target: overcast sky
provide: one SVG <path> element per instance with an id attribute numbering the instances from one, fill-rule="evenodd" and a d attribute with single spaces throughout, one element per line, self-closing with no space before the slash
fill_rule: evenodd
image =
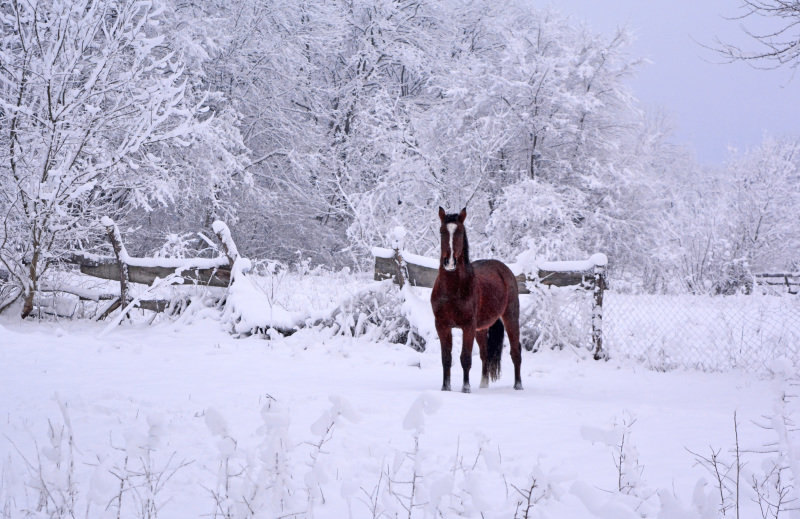
<path id="1" fill-rule="evenodd" d="M 775 136 L 791 135 L 800 136 L 800 73 L 793 80 L 791 70 L 757 70 L 743 63 L 719 64 L 720 58 L 699 44 L 713 45 L 716 37 L 749 48 L 756 48 L 755 43 L 743 32 L 741 25 L 751 22 L 726 19 L 741 13 L 738 0 L 560 0 L 556 2 L 536 2 L 537 5 L 548 5 L 598 32 L 610 34 L 618 27 L 628 27 L 636 37 L 630 52 L 635 56 L 648 58 L 652 63 L 644 66 L 630 84 L 635 94 L 647 109 L 662 109 L 668 114 L 674 129 L 675 141 L 692 149 L 701 163 L 712 165 L 723 163 L 730 147 L 743 151 L 759 144 L 765 133 Z"/>

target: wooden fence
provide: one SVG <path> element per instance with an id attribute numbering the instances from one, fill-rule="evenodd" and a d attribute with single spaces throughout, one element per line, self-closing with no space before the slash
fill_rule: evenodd
<path id="1" fill-rule="evenodd" d="M 161 313 L 169 307 L 169 301 L 160 299 L 134 299 L 130 297 L 129 283 L 138 283 L 151 286 L 158 281 L 169 280 L 169 284 L 196 284 L 217 287 L 228 287 L 231 279 L 231 267 L 238 255 L 236 248 L 231 239 L 229 230 L 225 224 L 219 221 L 214 223 L 214 230 L 222 245 L 222 250 L 225 255 L 215 258 L 136 258 L 128 255 L 119 230 L 112 220 L 105 218 L 103 222 L 114 252 L 114 257 L 101 256 L 78 253 L 72 254 L 68 262 L 78 265 L 81 273 L 102 279 L 120 282 L 119 294 L 109 293 L 96 293 L 92 291 L 67 286 L 47 287 L 43 291 L 69 293 L 78 297 L 82 300 L 110 301 L 97 318 L 101 320 L 118 308 L 124 308 L 133 302 L 133 307 Z"/>
<path id="2" fill-rule="evenodd" d="M 592 292 L 592 342 L 594 358 L 598 360 L 607 358 L 603 345 L 602 323 L 603 315 L 603 296 L 607 287 L 606 276 L 607 258 L 602 254 L 596 254 L 587 260 L 581 261 L 547 262 L 541 263 L 536 277 L 526 277 L 523 273 L 516 276 L 520 294 L 530 294 L 529 283 L 561 287 L 575 286 Z M 397 249 L 373 248 L 372 252 L 375 258 L 374 279 L 379 280 L 391 279 L 402 288 L 406 282 L 414 286 L 431 288 L 438 274 L 438 262 L 434 259 L 409 254 Z"/>
<path id="3" fill-rule="evenodd" d="M 762 273 L 758 274 L 755 274 L 755 284 L 781 291 L 785 290 L 789 294 L 796 295 L 800 286 L 800 273 Z"/>
<path id="4" fill-rule="evenodd" d="M 115 257 L 77 253 L 72 255 L 69 261 L 79 266 L 81 274 L 120 282 L 119 294 L 99 293 L 84 289 L 65 287 L 47 287 L 42 291 L 71 293 L 83 300 L 110 301 L 97 319 L 103 319 L 116 309 L 139 308 L 159 312 L 165 310 L 170 302 L 164 300 L 146 300 L 130 297 L 129 283 L 139 283 L 149 285 L 166 280 L 171 284 L 198 284 L 215 287 L 228 287 L 231 280 L 231 268 L 239 255 L 226 224 L 214 222 L 214 230 L 222 245 L 223 256 L 212 258 L 173 259 L 169 258 L 137 258 L 128 255 L 119 231 L 113 221 L 106 218 L 103 223 Z M 541 263 L 536 277 L 516 276 L 520 294 L 530 294 L 529 284 L 563 287 L 575 286 L 592 293 L 592 345 L 595 359 L 606 359 L 606 353 L 603 347 L 602 321 L 603 317 L 603 296 L 606 289 L 606 256 L 597 254 L 583 261 Z M 402 287 L 405 283 L 422 287 L 432 287 L 438 273 L 438 260 L 404 253 L 397 249 L 373 248 L 375 258 L 374 279 L 379 281 L 391 279 Z"/>

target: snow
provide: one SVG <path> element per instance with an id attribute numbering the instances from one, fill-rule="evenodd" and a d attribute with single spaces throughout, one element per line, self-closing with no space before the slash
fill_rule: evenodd
<path id="1" fill-rule="evenodd" d="M 410 253 L 404 250 L 400 250 L 400 254 L 404 261 L 417 265 L 423 266 L 428 268 L 437 269 L 439 268 L 439 260 L 437 259 Z M 373 257 L 388 258 L 395 258 L 395 251 L 396 250 L 378 247 L 374 247 L 371 249 Z"/>
<path id="2" fill-rule="evenodd" d="M 226 224 L 219 220 L 215 220 L 212 225 L 212 229 L 222 242 L 226 252 L 226 255 L 233 260 L 239 256 L 238 250 L 231 234 L 230 230 Z"/>
<path id="3" fill-rule="evenodd" d="M 102 299 L 111 299 L 115 297 L 119 298 L 119 295 L 108 291 L 101 292 L 96 290 L 75 284 L 74 285 L 66 284 L 53 284 L 43 283 L 41 287 L 41 291 L 65 292 L 88 300 L 98 301 Z"/>
<path id="4" fill-rule="evenodd" d="M 167 258 L 145 257 L 147 258 L 127 256 L 124 263 L 132 266 L 147 267 L 160 267 L 174 269 L 178 271 L 193 269 L 211 269 L 231 266 L 228 258 L 223 256 L 214 258 Z"/>
<path id="5" fill-rule="evenodd" d="M 439 392 L 441 366 L 437 342 L 431 342 L 426 353 L 415 353 L 404 346 L 343 336 L 331 336 L 325 329 L 305 328 L 288 337 L 234 339 L 218 319 L 206 317 L 184 324 L 124 325 L 101 337 L 102 324 L 87 322 L 10 322 L 0 325 L 0 506 L 19 511 L 38 503 L 37 480 L 23 459 L 42 464 L 50 491 L 72 485 L 78 509 L 92 517 L 116 517 L 120 480 L 114 476 L 127 470 L 132 484 L 142 472 L 172 474 L 152 497 L 163 517 L 211 517 L 221 507 L 243 517 L 244 497 L 267 518 L 296 513 L 304 517 L 373 517 L 373 510 L 406 516 L 412 481 L 416 480 L 414 516 L 477 517 L 510 517 L 527 505 L 520 491 L 532 489 L 531 517 L 625 518 L 629 517 L 702 518 L 701 505 L 713 497 L 714 487 L 700 483 L 706 474 L 688 451 L 705 452 L 712 445 L 726 455 L 734 443 L 733 412 L 737 412 L 739 441 L 754 473 L 760 468 L 758 448 L 776 440 L 774 433 L 756 424 L 765 412 L 777 413 L 787 381 L 739 371 L 712 374 L 687 371 L 653 372 L 627 361 L 594 362 L 570 350 L 523 353 L 522 373 L 526 391 L 514 391 L 512 365 L 505 354 L 503 375 L 497 383 L 469 394 Z M 625 437 L 644 472 L 631 493 L 620 492 L 613 457 L 623 422 L 634 420 Z M 134 517 L 146 496 L 128 492 L 122 498 L 122 517 Z M 478 377 L 480 364 L 475 347 L 472 377 Z M 748 497 L 744 511 L 758 513 Z M 457 380 L 461 372 L 457 360 L 452 373 Z"/>
<path id="6" fill-rule="evenodd" d="M 605 267 L 608 263 L 608 259 L 606 255 L 602 253 L 596 253 L 584 260 L 548 261 L 540 258 L 535 250 L 531 249 L 520 254 L 515 261 L 509 264 L 509 268 L 516 274 L 526 274 L 535 275 L 539 270 L 555 272 L 590 272 L 594 271 L 595 267 Z"/>
<path id="7" fill-rule="evenodd" d="M 387 258 L 392 258 L 396 255 L 394 250 L 380 247 L 372 247 L 371 250 L 373 257 Z"/>
<path id="8" fill-rule="evenodd" d="M 403 428 L 407 430 L 413 430 L 420 434 L 424 432 L 425 426 L 425 414 L 431 415 L 438 411 L 442 404 L 441 398 L 426 392 L 418 397 L 411 406 L 403 421 Z"/>
<path id="9" fill-rule="evenodd" d="M 402 250 L 404 246 L 405 239 L 408 233 L 406 229 L 402 226 L 394 226 L 390 231 L 387 237 L 389 242 L 393 250 Z"/>
<path id="10" fill-rule="evenodd" d="M 538 270 L 557 272 L 582 272 L 591 271 L 596 267 L 603 267 L 607 265 L 607 258 L 605 254 L 597 253 L 585 260 L 551 261 L 538 260 L 535 264 Z M 514 265 L 520 272 L 529 271 L 520 265 Z"/>
<path id="11" fill-rule="evenodd" d="M 115 222 L 109 217 L 107 216 L 102 216 L 100 220 L 101 225 L 105 227 L 111 227 L 115 226 Z"/>
<path id="12" fill-rule="evenodd" d="M 270 299 L 264 291 L 260 289 L 251 277 L 244 274 L 252 268 L 250 260 L 241 257 L 237 257 L 232 268 L 231 277 L 231 285 L 228 292 L 226 303 L 222 318 L 234 333 L 249 333 L 257 329 L 276 328 L 286 330 L 292 330 L 308 316 L 306 313 L 288 311 L 280 304 Z"/>
<path id="13" fill-rule="evenodd" d="M 413 327 L 417 329 L 423 336 L 428 343 L 437 339 L 437 333 L 435 327 L 435 322 L 430 303 L 430 296 L 431 290 L 421 287 L 413 287 L 409 284 L 405 284 L 402 290 L 403 299 L 402 308 L 403 313 L 407 318 Z"/>

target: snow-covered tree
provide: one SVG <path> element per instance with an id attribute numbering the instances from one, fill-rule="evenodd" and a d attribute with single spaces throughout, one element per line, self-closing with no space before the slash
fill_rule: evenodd
<path id="1" fill-rule="evenodd" d="M 796 207 L 800 205 L 800 143 L 795 139 L 777 139 L 766 137 L 760 146 L 741 157 L 734 157 L 727 169 L 727 177 L 732 184 L 727 209 L 728 240 L 731 245 L 731 254 L 725 266 L 726 281 L 740 286 L 743 281 L 750 281 L 751 273 L 772 270 L 791 271 L 797 265 L 800 246 L 800 234 L 792 216 Z M 725 292 L 725 287 L 719 289 Z"/>
<path id="2" fill-rule="evenodd" d="M 211 118 L 202 119 L 203 106 L 189 104 L 181 53 L 171 45 L 160 25 L 168 18 L 165 6 L 156 1 L 56 0 L 25 2 L 13 0 L 0 6 L 0 149 L 0 210 L 4 225 L 0 237 L 0 260 L 24 295 L 23 316 L 32 310 L 33 296 L 42 277 L 62 255 L 87 246 L 94 238 L 99 215 L 123 216 L 134 208 L 145 211 L 172 201 L 186 179 L 175 176 L 203 124 L 213 133 Z"/>
<path id="3" fill-rule="evenodd" d="M 796 228 L 792 215 L 800 200 L 800 148 L 796 139 L 775 139 L 767 137 L 759 147 L 742 154 L 733 154 L 725 166 L 716 170 L 701 170 L 695 166 L 696 175 L 691 176 L 691 164 L 680 168 L 669 192 L 670 206 L 665 213 L 660 259 L 663 272 L 672 274 L 684 289 L 694 293 L 728 294 L 747 289 L 752 282 L 754 273 L 766 271 L 793 271 L 797 264 L 797 251 L 800 247 L 800 234 Z"/>
<path id="4" fill-rule="evenodd" d="M 534 10 L 527 4 L 509 2 L 439 3 L 439 21 L 425 26 L 442 36 L 416 45 L 426 54 L 425 89 L 410 98 L 387 94 L 387 106 L 404 108 L 404 112 L 371 131 L 385 140 L 360 141 L 374 152 L 377 142 L 385 142 L 388 147 L 379 157 L 390 158 L 391 167 L 381 167 L 381 160 L 368 156 L 375 181 L 354 184 L 362 189 L 350 199 L 367 202 L 353 207 L 355 223 L 350 237 L 365 244 L 373 242 L 399 222 L 411 230 L 408 240 L 420 253 L 430 253 L 437 243 L 429 229 L 435 225 L 435 208 L 441 204 L 456 209 L 470 204 L 474 248 L 486 254 L 489 237 L 482 234 L 507 186 L 534 178 L 561 199 L 582 204 L 565 209 L 574 214 L 576 228 L 596 212 L 593 203 L 603 204 L 615 182 L 633 173 L 613 167 L 623 158 L 632 157 L 644 124 L 623 81 L 637 64 L 624 53 L 627 37 L 623 31 L 605 40 L 551 12 Z M 518 221 L 532 217 L 526 213 Z"/>

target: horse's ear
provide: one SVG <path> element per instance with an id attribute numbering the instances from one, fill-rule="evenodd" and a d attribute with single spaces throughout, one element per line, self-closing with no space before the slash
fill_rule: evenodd
<path id="1" fill-rule="evenodd" d="M 458 217 L 459 222 L 463 224 L 467 215 L 466 207 L 462 209 L 459 214 Z"/>
<path id="2" fill-rule="evenodd" d="M 444 221 L 446 214 L 445 210 L 440 206 L 438 210 L 438 213 L 440 220 Z"/>

